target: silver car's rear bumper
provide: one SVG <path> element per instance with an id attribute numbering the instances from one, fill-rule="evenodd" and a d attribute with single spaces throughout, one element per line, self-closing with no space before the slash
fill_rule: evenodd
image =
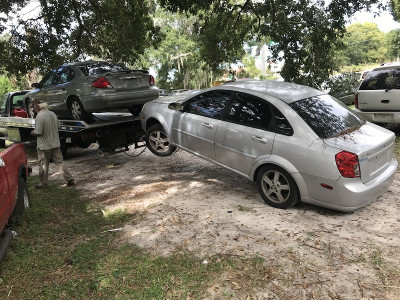
<path id="1" fill-rule="evenodd" d="M 393 159 L 385 171 L 378 176 L 363 184 L 359 178 L 352 179 L 340 177 L 340 179 L 336 181 L 330 181 L 306 175 L 303 177 L 310 192 L 309 195 L 301 199 L 304 202 L 337 210 L 346 212 L 350 212 L 366 205 L 375 200 L 384 193 L 385 193 L 392 183 L 396 174 L 398 166 L 397 160 L 393 158 Z M 322 187 L 321 183 L 327 184 L 334 189 L 331 190 Z"/>

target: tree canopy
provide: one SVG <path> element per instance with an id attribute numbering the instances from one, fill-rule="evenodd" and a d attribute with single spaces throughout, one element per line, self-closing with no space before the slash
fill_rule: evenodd
<path id="1" fill-rule="evenodd" d="M 342 65 L 358 65 L 368 63 L 380 63 L 384 62 L 387 56 L 388 49 L 384 33 L 379 30 L 377 24 L 367 22 L 363 24 L 359 23 L 353 24 L 347 27 L 347 31 L 343 38 L 343 42 L 344 46 L 341 50 L 343 58 Z"/>
<path id="2" fill-rule="evenodd" d="M 368 8 L 373 4 L 382 5 L 380 0 L 334 0 L 328 1 L 316 0 L 199 0 L 195 1 L 177 0 L 43 0 L 33 1 L 37 5 L 36 14 L 23 15 L 21 9 L 31 1 L 23 0 L 13 1 L 2 1 L 0 26 L 3 32 L 9 31 L 0 41 L 0 52 L 3 67 L 11 73 L 25 72 L 36 67 L 47 68 L 68 61 L 94 56 L 135 65 L 143 61 L 143 57 L 152 58 L 146 50 L 162 48 L 153 59 L 166 80 L 170 73 L 171 67 L 178 71 L 175 77 L 183 82 L 194 78 L 192 70 L 196 69 L 206 73 L 196 79 L 207 78 L 205 74 L 218 69 L 222 64 L 232 62 L 244 56 L 243 46 L 246 41 L 274 40 L 271 50 L 276 59 L 280 57 L 286 61 L 281 75 L 287 80 L 317 86 L 325 81 L 336 65 L 334 52 L 341 45 L 347 19 L 357 11 Z M 156 12 L 160 7 L 175 15 L 165 16 L 168 23 L 160 22 Z M 185 16 L 190 22 L 174 21 L 174 16 Z M 177 41 L 183 42 L 179 45 L 172 45 Z M 182 73 L 179 66 L 183 66 Z M 13 14 L 15 19 L 11 22 Z"/>
<path id="3" fill-rule="evenodd" d="M 40 0 L 31 2 L 32 11 L 24 14 L 20 11 L 31 1 L 25 0 L 15 0 L 13 1 L 2 1 L 0 12 L 7 15 L 1 18 L 1 30 L 9 30 L 9 36 L 0 40 L 0 50 L 2 61 L 8 71 L 15 72 L 25 72 L 36 67 L 49 67 L 68 61 L 78 60 L 90 55 L 127 63 L 135 62 L 145 49 L 158 43 L 160 29 L 154 25 L 150 10 L 150 1 L 128 0 L 122 1 L 114 0 L 101 1 L 95 0 Z"/>
<path id="4" fill-rule="evenodd" d="M 244 41 L 254 39 L 270 38 L 275 43 L 272 50 L 276 58 L 280 52 L 285 62 L 281 75 L 287 80 L 317 86 L 326 80 L 335 67 L 333 51 L 337 48 L 346 29 L 345 27 L 347 19 L 357 11 L 368 8 L 374 3 L 382 6 L 380 1 L 370 0 L 357 0 L 343 1 L 339 0 L 325 1 L 298 0 L 294 1 L 280 0 L 267 0 L 263 1 L 247 0 L 228 1 L 218 0 L 200 0 L 195 3 L 183 0 L 160 0 L 161 5 L 171 11 L 182 11 L 198 16 L 197 32 L 200 43 L 200 56 L 211 66 L 216 66 L 222 62 L 239 58 Z"/>

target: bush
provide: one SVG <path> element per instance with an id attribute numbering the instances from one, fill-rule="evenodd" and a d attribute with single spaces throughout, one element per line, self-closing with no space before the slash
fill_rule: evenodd
<path id="1" fill-rule="evenodd" d="M 348 73 L 342 73 L 335 76 L 330 77 L 329 79 L 324 86 L 324 90 L 325 89 L 329 90 L 329 94 L 335 97 L 342 95 L 345 95 L 350 94 L 355 92 L 358 87 L 360 83 L 360 73 L 350 72 Z"/>
<path id="2" fill-rule="evenodd" d="M 12 81 L 7 77 L 3 75 L 1 76 L 0 77 L 0 96 L 1 96 L 6 93 L 11 91 L 15 90 L 15 87 Z"/>

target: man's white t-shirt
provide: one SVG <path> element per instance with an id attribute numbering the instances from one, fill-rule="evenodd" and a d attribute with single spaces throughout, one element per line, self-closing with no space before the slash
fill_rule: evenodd
<path id="1" fill-rule="evenodd" d="M 59 128 L 59 122 L 57 117 L 54 112 L 47 109 L 43 109 L 38 112 L 35 121 L 35 127 L 34 131 L 37 135 L 37 149 L 42 150 L 47 150 L 55 148 L 60 147 L 60 142 L 58 130 Z"/>

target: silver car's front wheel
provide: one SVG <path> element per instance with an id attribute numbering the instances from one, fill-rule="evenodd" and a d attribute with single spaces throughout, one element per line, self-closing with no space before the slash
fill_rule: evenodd
<path id="1" fill-rule="evenodd" d="M 273 207 L 280 208 L 287 208 L 292 206 L 298 202 L 298 191 L 297 186 L 292 177 L 286 171 L 279 167 L 275 166 L 264 166 L 259 170 L 257 177 L 257 184 L 259 192 L 266 203 Z"/>
<path id="2" fill-rule="evenodd" d="M 165 132 L 164 128 L 159 124 L 156 124 L 152 126 L 146 131 L 146 142 L 147 146 L 150 150 L 150 151 L 159 156 L 167 156 L 171 154 L 176 150 L 176 146 L 170 144 L 168 137 Z"/>

